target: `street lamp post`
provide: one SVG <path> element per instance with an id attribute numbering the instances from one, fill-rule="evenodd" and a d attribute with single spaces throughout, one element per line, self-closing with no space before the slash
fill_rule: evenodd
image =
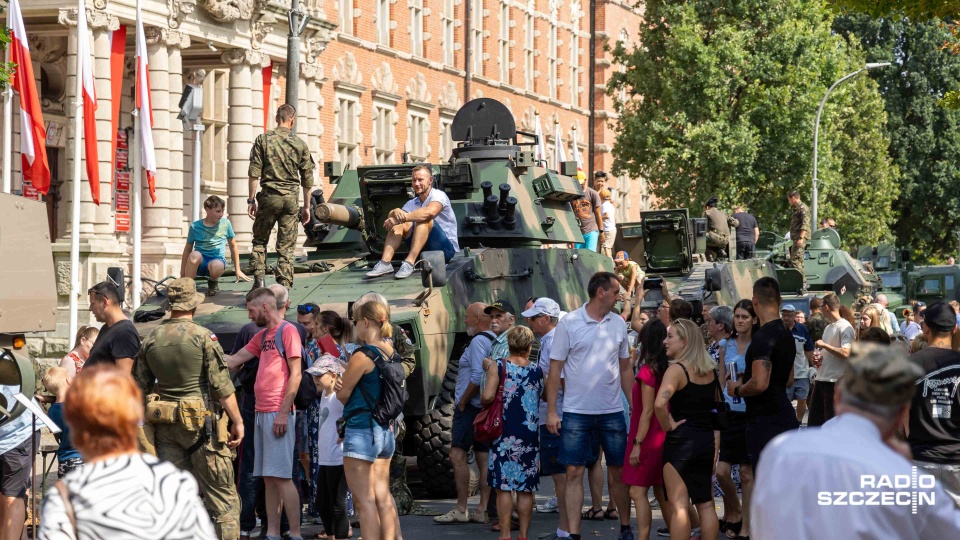
<path id="1" fill-rule="evenodd" d="M 889 66 L 892 63 L 886 62 L 880 63 L 868 63 L 862 68 L 846 75 L 835 82 L 827 91 L 819 106 L 816 116 L 814 138 L 813 161 L 812 196 L 812 221 L 811 226 L 815 228 L 818 226 L 818 139 L 820 120 L 823 108 L 829 96 L 834 89 L 843 82 L 856 76 L 862 72 L 871 69 Z"/>

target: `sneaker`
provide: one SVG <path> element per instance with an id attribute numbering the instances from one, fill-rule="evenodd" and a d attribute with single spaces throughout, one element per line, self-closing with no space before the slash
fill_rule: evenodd
<path id="1" fill-rule="evenodd" d="M 477 523 L 484 524 L 488 523 L 488 518 L 486 512 L 481 512 L 475 511 L 469 514 L 469 522 L 473 523 Z"/>
<path id="2" fill-rule="evenodd" d="M 665 526 L 663 527 L 659 527 L 656 531 L 657 536 L 665 537 L 669 537 L 670 535 L 669 531 L 669 527 Z"/>
<path id="3" fill-rule="evenodd" d="M 414 270 L 414 266 L 408 262 L 404 261 L 401 266 L 399 270 L 397 270 L 394 276 L 397 279 L 404 279 L 408 277 L 412 274 Z"/>
<path id="4" fill-rule="evenodd" d="M 618 538 L 618 540 L 634 540 L 634 535 L 632 529 L 628 529 L 621 532 Z"/>
<path id="5" fill-rule="evenodd" d="M 691 530 L 691 534 L 690 538 L 696 540 L 700 540 L 701 536 L 701 528 L 694 528 Z"/>
<path id="6" fill-rule="evenodd" d="M 654 498 L 649 501 L 649 502 L 651 509 L 660 509 L 659 501 L 655 498 Z"/>
<path id="7" fill-rule="evenodd" d="M 459 512 L 454 508 L 445 514 L 434 518 L 434 522 L 440 524 L 459 524 L 470 522 L 467 510 L 464 512 Z"/>
<path id="8" fill-rule="evenodd" d="M 382 276 L 394 272 L 393 268 L 391 264 L 380 260 L 375 266 L 372 270 L 366 273 L 366 277 L 371 278 Z"/>
<path id="9" fill-rule="evenodd" d="M 543 504 L 536 507 L 538 513 L 555 513 L 559 512 L 557 497 L 552 497 Z"/>
<path id="10" fill-rule="evenodd" d="M 205 295 L 209 297 L 216 296 L 219 292 L 219 284 L 217 280 L 208 280 L 208 289 Z"/>

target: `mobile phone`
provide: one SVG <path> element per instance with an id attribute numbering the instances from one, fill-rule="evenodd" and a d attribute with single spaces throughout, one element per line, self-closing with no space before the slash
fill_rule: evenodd
<path id="1" fill-rule="evenodd" d="M 643 284 L 643 289 L 648 290 L 662 289 L 663 279 L 659 277 L 650 277 L 644 279 Z"/>

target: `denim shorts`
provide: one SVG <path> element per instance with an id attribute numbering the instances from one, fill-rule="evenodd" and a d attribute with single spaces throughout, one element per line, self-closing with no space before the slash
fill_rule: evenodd
<path id="1" fill-rule="evenodd" d="M 443 251 L 445 258 L 445 262 L 449 263 L 456 253 L 454 246 L 440 227 L 435 222 L 433 227 L 430 231 L 422 252 L 431 251 Z M 412 240 L 412 234 L 405 239 L 406 246 L 410 247 Z"/>
<path id="2" fill-rule="evenodd" d="M 805 400 L 808 398 L 810 389 L 810 382 L 808 378 L 805 377 L 801 378 L 795 378 L 794 384 L 786 388 L 787 398 L 792 401 L 795 400 Z"/>
<path id="3" fill-rule="evenodd" d="M 561 442 L 561 436 L 550 433 L 548 429 L 544 425 L 539 427 L 540 435 L 540 476 L 551 476 L 557 474 L 565 474 L 566 470 L 565 466 L 559 462 L 559 457 Z"/>
<path id="4" fill-rule="evenodd" d="M 226 261 L 224 257 L 209 257 L 206 255 L 202 254 L 202 261 L 197 271 L 197 276 L 202 277 L 209 277 L 209 271 L 208 267 L 211 262 L 216 261 L 220 261 L 226 268 Z"/>
<path id="5" fill-rule="evenodd" d="M 621 467 L 623 463 L 627 437 L 627 432 L 623 412 L 595 415 L 564 412 L 561 427 L 561 444 L 559 462 L 568 466 L 587 466 L 591 458 L 594 437 L 599 437 L 599 441 L 606 458 L 607 466 Z"/>
<path id="6" fill-rule="evenodd" d="M 395 436 L 392 429 L 384 428 L 375 422 L 371 428 L 354 428 L 347 425 L 343 445 L 343 456 L 366 461 L 373 462 L 377 459 L 388 459 L 393 456 L 395 449 Z"/>
<path id="7" fill-rule="evenodd" d="M 484 453 L 489 451 L 489 446 L 480 442 L 475 440 L 473 422 L 481 410 L 480 408 L 467 404 L 462 412 L 458 407 L 454 407 L 454 412 L 452 428 L 452 447 L 458 448 L 467 451 L 472 448 L 476 452 Z"/>

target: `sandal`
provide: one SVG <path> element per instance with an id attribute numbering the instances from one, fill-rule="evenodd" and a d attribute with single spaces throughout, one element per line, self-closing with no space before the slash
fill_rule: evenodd
<path id="1" fill-rule="evenodd" d="M 582 520 L 600 521 L 604 521 L 604 513 L 602 509 L 595 508 L 591 507 L 591 508 L 583 512 L 581 516 Z"/>
<path id="2" fill-rule="evenodd" d="M 725 528 L 724 532 L 730 532 L 734 533 L 734 537 L 727 536 L 727 538 L 733 540 L 739 538 L 739 534 L 742 528 L 742 520 L 735 522 L 730 521 L 725 523 Z"/>
<path id="3" fill-rule="evenodd" d="M 619 520 L 620 517 L 617 508 L 612 508 L 603 512 L 603 518 L 607 520 Z"/>
<path id="4" fill-rule="evenodd" d="M 495 520 L 489 529 L 493 532 L 501 532 L 501 528 L 500 525 L 499 520 Z M 519 531 L 520 527 L 519 521 L 512 519 L 511 522 L 511 531 Z"/>

